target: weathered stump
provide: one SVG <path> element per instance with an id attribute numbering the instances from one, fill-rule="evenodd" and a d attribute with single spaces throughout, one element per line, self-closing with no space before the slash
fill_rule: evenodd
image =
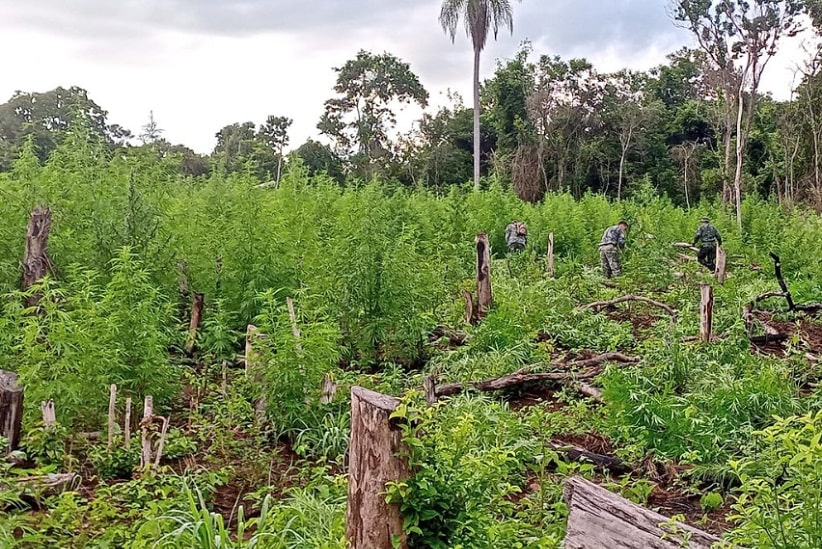
<path id="1" fill-rule="evenodd" d="M 490 247 L 487 233 L 478 233 L 475 238 L 476 248 L 476 273 L 477 295 L 477 307 L 476 316 L 480 319 L 486 316 L 491 307 L 493 302 L 490 275 Z"/>
<path id="2" fill-rule="evenodd" d="M 407 460 L 399 455 L 407 450 L 402 440 L 402 432 L 389 418 L 399 404 L 398 399 L 358 387 L 353 387 L 351 391 L 351 434 L 349 454 L 349 483 L 346 528 L 346 534 L 351 549 L 407 548 L 399 505 L 386 503 L 386 483 L 403 481 L 410 476 Z"/>
<path id="3" fill-rule="evenodd" d="M 727 260 L 727 256 L 725 250 L 722 246 L 718 246 L 717 248 L 715 276 L 718 284 L 724 284 L 727 276 L 726 269 Z"/>
<path id="4" fill-rule="evenodd" d="M 548 236 L 548 241 L 547 254 L 546 265 L 547 273 L 549 277 L 555 277 L 554 258 L 554 234 L 551 232 Z"/>
<path id="5" fill-rule="evenodd" d="M 31 213 L 27 229 L 24 257 L 21 265 L 22 271 L 22 289 L 25 291 L 44 277 L 51 268 L 51 263 L 47 253 L 47 247 L 52 218 L 50 209 L 38 205 Z M 25 305 L 31 307 L 36 306 L 40 299 L 40 295 L 33 295 L 26 298 Z"/>
<path id="6" fill-rule="evenodd" d="M 569 510 L 566 536 L 563 545 L 565 549 L 678 549 L 682 547 L 693 549 L 708 549 L 720 539 L 688 525 L 672 521 L 664 516 L 639 506 L 580 477 L 572 477 L 565 482 L 564 498 Z"/>
<path id="7" fill-rule="evenodd" d="M 7 440 L 7 448 L 1 450 L 13 451 L 17 449 L 20 439 L 23 410 L 23 401 L 24 393 L 22 388 L 18 383 L 18 377 L 16 373 L 0 370 L 0 435 Z"/>
<path id="8" fill-rule="evenodd" d="M 713 287 L 709 285 L 702 285 L 701 290 L 700 319 L 700 330 L 699 339 L 703 342 L 710 342 L 712 337 L 713 305 L 714 307 Z"/>

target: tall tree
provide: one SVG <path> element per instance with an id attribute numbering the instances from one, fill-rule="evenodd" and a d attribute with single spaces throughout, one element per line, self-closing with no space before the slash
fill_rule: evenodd
<path id="1" fill-rule="evenodd" d="M 283 151 L 289 141 L 288 131 L 293 122 L 291 118 L 280 116 L 269 115 L 265 123 L 261 125 L 258 134 L 267 145 L 277 154 L 276 183 L 278 184 L 281 178 L 282 169 Z"/>
<path id="2" fill-rule="evenodd" d="M 366 178 L 374 177 L 377 162 L 381 162 L 384 169 L 392 156 L 389 132 L 396 126 L 396 115 L 392 107 L 397 103 L 406 104 L 416 103 L 421 107 L 427 106 L 428 93 L 407 64 L 389 53 L 375 54 L 361 50 L 354 59 L 347 62 L 341 67 L 334 69 L 338 74 L 334 91 L 340 95 L 325 102 L 325 111 L 317 126 L 320 131 L 335 141 L 336 153 L 351 160 L 357 173 Z"/>
<path id="3" fill-rule="evenodd" d="M 732 100 L 735 114 L 736 144 L 736 161 L 733 185 L 738 226 L 742 226 L 741 207 L 743 164 L 751 123 L 754 117 L 759 86 L 764 68 L 776 52 L 777 45 L 782 37 L 795 35 L 799 28 L 798 16 L 804 8 L 803 0 L 673 0 L 674 18 L 694 34 L 700 46 L 724 74 L 724 88 Z M 737 79 L 733 85 L 733 75 Z"/>
<path id="4" fill-rule="evenodd" d="M 138 138 L 144 144 L 148 144 L 153 143 L 161 139 L 164 130 L 160 128 L 153 115 L 153 111 L 150 111 L 149 120 L 146 124 L 142 126 L 142 131 Z"/>
<path id="5" fill-rule="evenodd" d="M 474 182 L 475 188 L 480 188 L 480 86 L 479 79 L 480 55 L 487 42 L 489 31 L 493 31 L 495 40 L 500 27 L 505 26 L 513 34 L 513 25 L 512 6 L 510 0 L 444 0 L 441 9 L 439 20 L 442 27 L 450 36 L 454 43 L 459 20 L 463 19 L 467 36 L 472 40 L 474 60 L 473 67 L 474 135 Z"/>

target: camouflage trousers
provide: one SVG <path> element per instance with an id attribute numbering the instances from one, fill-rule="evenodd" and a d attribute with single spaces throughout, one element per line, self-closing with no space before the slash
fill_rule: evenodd
<path id="1" fill-rule="evenodd" d="M 617 247 L 613 245 L 604 245 L 599 247 L 602 268 L 604 276 L 609 279 L 613 277 L 617 277 L 621 275 L 621 267 L 619 255 Z"/>

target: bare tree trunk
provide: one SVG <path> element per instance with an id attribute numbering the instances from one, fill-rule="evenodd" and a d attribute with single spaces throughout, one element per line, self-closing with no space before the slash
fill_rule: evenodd
<path id="1" fill-rule="evenodd" d="M 7 448 L 0 448 L 0 453 L 16 450 L 20 440 L 23 410 L 23 400 L 24 394 L 23 389 L 18 382 L 18 377 L 16 373 L 0 370 L 0 435 L 7 440 Z"/>
<path id="2" fill-rule="evenodd" d="M 547 270 L 548 276 L 553 277 L 555 276 L 554 261 L 554 233 L 550 233 L 548 237 L 547 262 Z"/>
<path id="3" fill-rule="evenodd" d="M 107 445 L 110 450 L 112 445 L 114 436 L 115 424 L 117 389 L 116 384 L 110 384 L 110 396 L 108 412 L 108 433 Z"/>
<path id="4" fill-rule="evenodd" d="M 25 291 L 45 276 L 51 268 L 51 263 L 47 253 L 47 247 L 52 218 L 50 209 L 38 205 L 31 213 L 27 229 L 24 258 L 22 264 L 22 289 Z M 32 295 L 26 299 L 25 306 L 30 307 L 36 306 L 40 299 L 40 295 Z"/>
<path id="5" fill-rule="evenodd" d="M 353 387 L 351 391 L 351 434 L 349 456 L 349 483 L 346 519 L 346 535 L 351 549 L 407 548 L 407 544 L 399 505 L 386 503 L 385 492 L 387 482 L 400 482 L 411 477 L 406 458 L 401 455 L 407 451 L 402 438 L 402 431 L 392 421 L 390 417 L 399 404 L 400 400 L 359 387 Z"/>
<path id="6" fill-rule="evenodd" d="M 475 238 L 477 259 L 476 260 L 477 306 L 477 318 L 482 318 L 486 316 L 492 305 L 492 292 L 490 276 L 490 247 L 487 233 L 478 233 Z"/>
<path id="7" fill-rule="evenodd" d="M 700 332 L 699 337 L 701 342 L 710 342 L 712 337 L 713 303 L 713 288 L 709 285 L 702 285 L 701 290 L 700 319 Z"/>
<path id="8" fill-rule="evenodd" d="M 474 45 L 474 58 L 473 73 L 474 77 L 473 86 L 473 99 L 474 103 L 473 120 L 473 124 L 474 140 L 473 144 L 474 164 L 474 186 L 476 190 L 480 190 L 480 143 L 481 139 L 480 130 L 480 87 L 479 83 L 480 57 L 481 50 L 478 45 Z"/>

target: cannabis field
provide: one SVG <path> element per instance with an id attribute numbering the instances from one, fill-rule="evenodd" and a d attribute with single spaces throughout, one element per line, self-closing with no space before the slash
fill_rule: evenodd
<path id="1" fill-rule="evenodd" d="M 80 142 L 58 149 L 44 166 L 25 152 L 12 171 L 0 175 L 0 369 L 16 373 L 25 392 L 22 441 L 0 464 L 0 547 L 204 547 L 344 548 L 351 387 L 359 386 L 399 398 L 412 477 L 389 486 L 385 497 L 400 507 L 410 548 L 560 547 L 569 511 L 562 498 L 563 480 L 580 475 L 636 503 L 745 547 L 822 548 L 822 418 L 818 386 L 822 325 L 812 314 L 790 311 L 780 296 L 753 300 L 779 288 L 769 253 L 776 253 L 795 303 L 822 301 L 822 218 L 752 198 L 744 203 L 741 233 L 734 215 L 709 202 L 685 211 L 642 186 L 619 204 L 597 195 L 550 194 L 538 205 L 524 203 L 490 179 L 484 191 L 455 188 L 444 196 L 377 183 L 340 185 L 292 163 L 277 188 L 260 188 L 252 177 L 218 172 L 199 180 L 174 175 L 148 153 L 109 160 Z M 30 213 L 40 204 L 51 209 L 48 275 L 23 292 L 20 267 Z M 690 240 L 703 215 L 709 215 L 724 236 L 729 275 L 723 285 L 673 243 Z M 490 236 L 493 307 L 476 324 L 465 323 L 464 291 L 475 291 L 475 234 Z M 623 277 L 606 284 L 600 272 L 597 245 L 603 230 L 623 217 L 630 222 Z M 469 384 L 515 373 L 560 373 L 566 377 L 491 390 Z M 503 229 L 514 218 L 529 227 L 529 243 L 523 254 L 506 255 Z M 714 285 L 713 339 L 699 342 L 701 285 Z M 429 407 L 422 387 L 429 376 L 440 386 L 466 384 Z M 141 463 L 141 433 L 164 438 L 156 463 Z M 569 447 L 612 458 L 617 469 L 572 457 Z M 662 303 L 675 313 L 640 300 L 586 308 L 628 294 Z M 57 491 L 24 479 L 56 477 L 72 479 Z M 140 422 L 144 397 L 151 395 L 158 423 Z M 204 295 L 202 322 L 191 331 L 191 302 Z M 607 353 L 628 358 L 576 369 L 575 365 Z M 546 244 L 551 232 L 555 240 L 553 277 L 546 270 Z M 117 385 L 113 431 L 109 427 L 110 385 Z M 41 404 L 51 401 L 55 417 L 44 422 Z M 126 398 L 134 404 L 126 421 Z"/>

